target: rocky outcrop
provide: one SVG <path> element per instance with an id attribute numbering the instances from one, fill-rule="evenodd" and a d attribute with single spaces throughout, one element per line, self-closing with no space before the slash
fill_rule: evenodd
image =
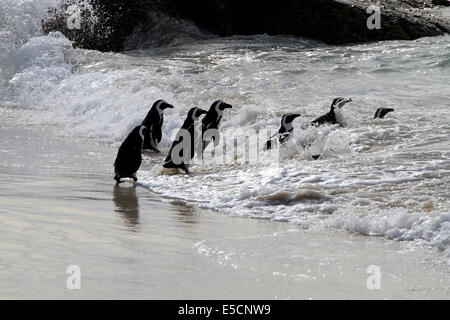
<path id="1" fill-rule="evenodd" d="M 147 20 L 148 4 L 145 0 L 60 0 L 58 8 L 49 8 L 47 16 L 42 20 L 42 26 L 45 33 L 56 31 L 63 33 L 67 38 L 73 41 L 76 47 L 88 49 L 94 49 L 102 51 L 121 51 L 125 40 L 134 30 L 136 25 Z M 77 13 L 70 9 L 73 5 L 80 10 L 80 22 L 78 27 L 75 22 Z"/>
<path id="2" fill-rule="evenodd" d="M 450 31 L 450 22 L 426 9 L 431 6 L 431 2 L 423 0 L 382 0 L 378 1 L 360 0 L 90 0 L 91 7 L 83 7 L 81 29 L 71 29 L 67 27 L 67 8 L 70 4 L 87 2 L 82 0 L 61 0 L 60 8 L 50 10 L 48 17 L 43 22 L 44 31 L 60 31 L 73 41 L 76 46 L 105 51 L 121 51 L 126 38 L 137 28 L 141 30 L 152 24 L 151 20 L 155 13 L 163 13 L 179 19 L 189 19 L 202 28 L 221 36 L 261 34 L 275 35 L 279 34 L 294 35 L 316 39 L 332 44 L 358 43 L 382 40 L 411 40 L 426 36 L 436 36 Z M 367 19 L 371 14 L 367 13 L 367 8 L 374 3 L 379 3 L 381 15 L 381 28 L 370 30 L 367 26 Z"/>
<path id="3" fill-rule="evenodd" d="M 450 0 L 432 0 L 432 3 L 436 5 L 446 6 L 450 6 Z"/>

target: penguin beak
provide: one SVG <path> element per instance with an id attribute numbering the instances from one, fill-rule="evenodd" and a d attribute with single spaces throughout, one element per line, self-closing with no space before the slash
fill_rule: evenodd
<path id="1" fill-rule="evenodd" d="M 224 104 L 223 108 L 226 109 L 232 109 L 232 106 L 229 104 Z"/>
<path id="2" fill-rule="evenodd" d="M 293 118 L 295 119 L 296 118 L 301 117 L 301 114 L 293 114 Z"/>
<path id="3" fill-rule="evenodd" d="M 207 114 L 207 111 L 203 110 L 204 109 L 199 109 L 197 112 L 198 117 L 199 117 L 204 114 Z"/>
<path id="4" fill-rule="evenodd" d="M 174 106 L 169 104 L 165 104 L 162 109 L 164 110 L 167 109 L 174 109 Z"/>

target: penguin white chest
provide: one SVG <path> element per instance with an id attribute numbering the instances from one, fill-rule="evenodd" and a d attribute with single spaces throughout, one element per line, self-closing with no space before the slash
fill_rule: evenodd
<path id="1" fill-rule="evenodd" d="M 337 123 L 343 126 L 346 126 L 347 124 L 341 108 L 336 108 L 334 111 Z"/>
<path id="2" fill-rule="evenodd" d="M 288 132 L 292 131 L 293 129 L 293 127 L 292 123 L 287 123 L 289 124 L 284 124 L 284 129 Z"/>
<path id="3" fill-rule="evenodd" d="M 223 115 L 223 111 L 221 109 L 217 114 L 216 123 L 219 124 L 221 120 Z"/>

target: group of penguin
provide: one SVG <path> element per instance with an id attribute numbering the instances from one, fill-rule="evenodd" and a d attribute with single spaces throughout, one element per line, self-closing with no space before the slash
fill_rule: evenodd
<path id="1" fill-rule="evenodd" d="M 175 108 L 164 100 L 158 100 L 153 105 L 141 125 L 135 127 L 123 142 L 119 148 L 117 156 L 114 164 L 116 182 L 121 184 L 123 178 L 131 178 L 137 182 L 137 172 L 140 167 L 142 160 L 142 149 L 152 150 L 159 154 L 158 145 L 162 138 L 162 128 L 164 120 L 164 110 Z M 201 122 L 201 140 L 200 151 L 203 152 L 210 141 L 203 139 L 207 131 L 211 129 L 218 130 L 223 114 L 226 109 L 231 109 L 233 106 L 219 99 L 213 103 L 208 111 L 195 107 L 190 109 L 184 122 L 180 129 L 189 132 L 191 141 L 189 145 L 191 146 L 190 158 L 194 158 L 197 134 L 195 134 L 196 126 L 202 115 L 205 115 Z M 353 100 L 340 97 L 333 100 L 330 111 L 326 114 L 318 117 L 306 125 L 319 126 L 325 124 L 338 124 L 343 126 L 343 118 L 341 110 L 344 105 Z M 266 142 L 265 149 L 268 150 L 272 148 L 276 139 L 281 145 L 289 140 L 294 130 L 293 121 L 302 115 L 295 113 L 289 113 L 282 116 L 280 130 Z M 183 137 L 178 133 L 175 139 L 164 162 L 163 167 L 168 168 L 182 169 L 189 174 L 189 161 L 173 162 L 173 152 L 181 152 L 175 150 L 178 145 L 183 142 Z M 383 118 L 390 112 L 394 111 L 394 109 L 381 107 L 376 112 L 374 118 Z M 321 156 L 313 156 L 315 160 Z M 210 140 L 214 140 L 213 136 Z"/>

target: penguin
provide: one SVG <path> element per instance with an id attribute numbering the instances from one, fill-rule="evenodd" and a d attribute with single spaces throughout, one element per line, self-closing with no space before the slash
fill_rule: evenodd
<path id="1" fill-rule="evenodd" d="M 218 129 L 225 109 L 231 109 L 232 105 L 228 104 L 221 100 L 218 100 L 213 103 L 208 111 L 202 121 L 202 149 L 202 153 L 208 145 L 210 141 L 204 141 L 204 136 L 207 131 L 214 129 Z M 214 136 L 213 138 L 214 142 L 215 140 Z"/>
<path id="2" fill-rule="evenodd" d="M 382 107 L 378 109 L 375 114 L 374 119 L 378 118 L 383 119 L 389 112 L 393 112 L 395 110 L 392 108 L 386 108 Z"/>
<path id="3" fill-rule="evenodd" d="M 199 138 L 201 133 L 199 127 L 197 132 L 196 124 L 198 123 L 199 119 L 203 114 L 207 114 L 207 111 L 194 107 L 189 111 L 187 116 L 171 147 L 168 155 L 163 165 L 164 168 L 178 168 L 183 170 L 189 175 L 189 166 L 190 160 L 194 157 L 195 153 L 195 148 L 197 144 L 196 138 Z M 188 132 L 190 141 L 185 142 L 183 138 L 183 133 Z M 190 155 L 184 154 L 183 150 L 186 150 L 186 148 L 190 148 Z M 185 132 L 180 131 L 185 129 Z"/>
<path id="4" fill-rule="evenodd" d="M 334 99 L 331 106 L 331 110 L 326 114 L 319 117 L 312 121 L 311 120 L 311 124 L 315 126 L 319 126 L 325 124 L 338 124 L 342 126 L 344 126 L 343 118 L 341 112 L 341 108 L 347 103 L 352 101 L 352 99 L 347 99 L 340 97 L 335 99 Z"/>
<path id="5" fill-rule="evenodd" d="M 162 138 L 162 127 L 164 119 L 163 113 L 166 108 L 174 109 L 173 105 L 169 104 L 163 100 L 157 100 L 153 105 L 146 117 L 141 124 L 148 128 L 148 133 L 145 137 L 143 149 L 153 150 L 157 153 L 159 153 L 158 145 Z"/>
<path id="6" fill-rule="evenodd" d="M 117 183 L 122 183 L 121 178 L 132 178 L 135 182 L 138 180 L 136 174 L 140 166 L 142 161 L 142 157 L 141 153 L 145 137 L 148 133 L 148 130 L 146 126 L 141 125 L 135 127 L 123 142 L 119 148 L 118 153 L 116 159 L 114 163 L 115 173 L 115 179 Z"/>
<path id="7" fill-rule="evenodd" d="M 278 132 L 278 140 L 280 144 L 283 144 L 289 140 L 294 130 L 292 123 L 296 118 L 301 116 L 302 115 L 298 114 L 289 113 L 284 115 L 283 116 L 281 120 L 281 126 Z M 268 150 L 272 149 L 272 145 L 274 136 L 266 142 L 266 149 Z"/>

